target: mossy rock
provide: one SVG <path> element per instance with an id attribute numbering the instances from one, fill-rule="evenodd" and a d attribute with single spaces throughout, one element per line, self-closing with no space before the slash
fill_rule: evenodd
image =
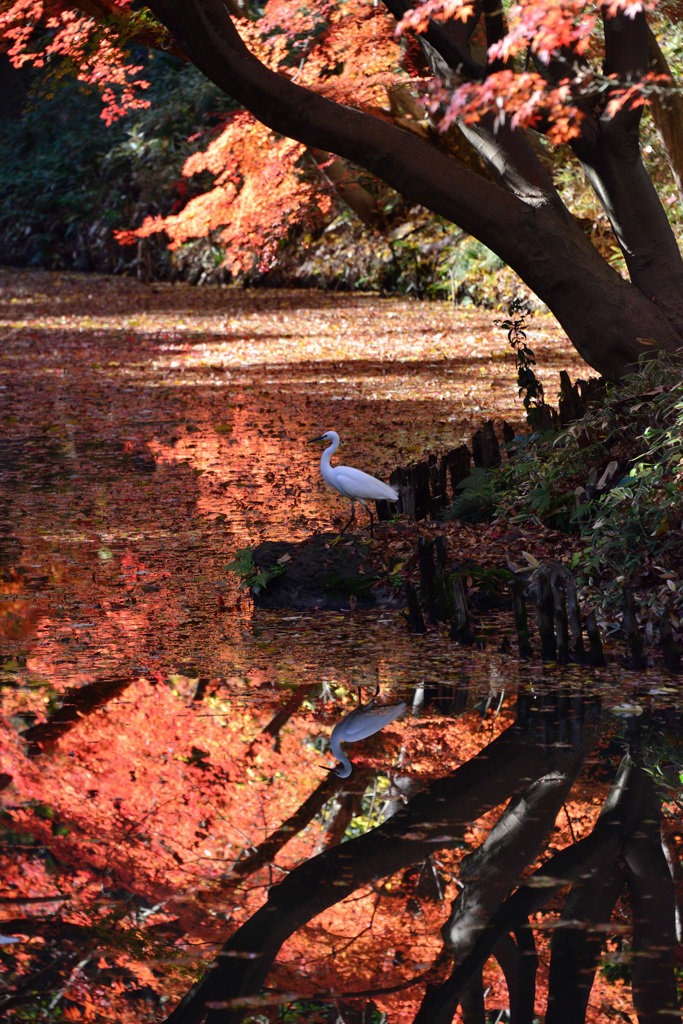
<path id="1" fill-rule="evenodd" d="M 271 580 L 266 587 L 254 595 L 254 606 L 271 609 L 310 610 L 344 610 L 353 605 L 358 608 L 370 608 L 394 603 L 395 597 L 389 586 L 383 585 L 369 558 L 368 546 L 361 537 L 349 536 L 342 537 L 338 544 L 330 545 L 337 535 L 331 533 L 312 537 L 298 544 L 286 542 L 264 542 L 255 548 L 253 554 L 254 564 L 262 570 L 278 565 L 285 565 L 285 572 Z"/>

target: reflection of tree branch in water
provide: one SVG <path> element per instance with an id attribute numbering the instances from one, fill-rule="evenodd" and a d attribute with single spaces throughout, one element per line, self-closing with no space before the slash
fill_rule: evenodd
<path id="1" fill-rule="evenodd" d="M 295 811 L 261 842 L 235 863 L 221 885 L 212 889 L 212 898 L 232 890 L 237 881 L 257 871 L 270 862 L 287 843 L 307 826 L 330 800 L 335 800 L 330 826 L 326 829 L 327 835 L 325 846 L 341 841 L 351 820 L 360 810 L 362 798 L 369 780 L 374 773 L 370 770 L 357 768 L 353 783 L 345 782 L 333 772 L 326 776 Z M 277 743 L 280 730 L 317 684 L 299 687 L 295 693 L 262 730 L 258 739 L 268 736 Z M 252 741 L 247 755 L 252 757 L 256 747 L 256 741 Z"/>
<path id="2" fill-rule="evenodd" d="M 606 925 L 627 878 L 629 850 L 642 888 L 641 898 L 634 898 L 634 882 L 630 883 L 634 918 L 634 954 L 639 948 L 647 955 L 634 957 L 633 969 L 634 1002 L 640 1023 L 664 1019 L 663 1015 L 678 1011 L 673 966 L 674 918 L 672 881 L 658 837 L 660 802 L 651 776 L 626 756 L 593 831 L 586 838 L 554 855 L 501 906 L 481 933 L 468 956 L 454 967 L 450 979 L 428 992 L 415 1019 L 416 1024 L 450 1022 L 472 978 L 476 977 L 501 938 L 513 929 L 528 924 L 528 917 L 545 906 L 551 897 L 570 882 L 575 882 L 559 923 L 566 925 L 577 920 L 573 936 L 556 927 L 551 949 L 550 984 L 546 1024 L 578 1024 L 584 1017 Z M 652 921 L 648 897 L 656 902 L 656 916 Z M 573 1000 L 567 998 L 568 986 L 577 985 Z M 654 985 L 649 982 L 650 972 L 659 979 Z"/>
<path id="3" fill-rule="evenodd" d="M 322 808 L 344 785 L 344 781 L 331 774 L 323 780 L 293 814 L 243 858 L 233 865 L 229 876 L 220 888 L 233 889 L 235 880 L 253 873 L 268 863 L 293 836 L 302 831 Z"/>
<path id="4" fill-rule="evenodd" d="M 527 928 L 515 928 L 514 933 L 514 941 L 509 934 L 503 937 L 494 948 L 494 955 L 504 971 L 510 997 L 511 1018 L 519 1022 L 533 1021 L 535 1002 L 535 982 L 538 965 L 538 957 L 532 931 Z M 506 959 L 501 957 L 501 945 L 509 948 L 516 961 L 516 970 L 506 963 Z"/>
<path id="5" fill-rule="evenodd" d="M 585 755 L 583 751 L 573 757 L 566 772 L 552 771 L 536 780 L 523 792 L 512 799 L 482 845 L 462 862 L 460 876 L 464 888 L 454 903 L 450 919 L 441 930 L 444 941 L 457 962 L 464 959 L 495 910 L 515 887 L 524 868 L 541 854 L 546 837 L 552 829 L 564 801 L 574 782 Z"/>
<path id="6" fill-rule="evenodd" d="M 534 781 L 526 790 L 512 799 L 482 845 L 461 863 L 460 880 L 466 884 L 454 903 L 450 919 L 442 929 L 443 939 L 457 964 L 463 961 L 495 911 L 516 885 L 524 868 L 542 853 L 547 836 L 551 831 L 587 753 L 586 748 L 566 756 L 567 764 L 564 771 L 555 770 Z M 517 981 L 520 963 L 516 955 L 516 946 L 502 934 L 490 952 L 500 964 L 507 981 L 511 1006 L 516 1009 L 520 996 Z M 479 1005 L 483 1009 L 482 961 L 463 986 L 460 997 L 464 1011 L 466 1003 L 473 1003 L 464 1019 L 484 1019 L 478 1012 Z M 534 975 L 524 971 L 523 1001 L 533 1009 Z"/>
<path id="7" fill-rule="evenodd" d="M 81 722 L 84 717 L 96 711 L 118 695 L 135 681 L 136 676 L 122 675 L 123 676 L 102 677 L 82 686 L 68 689 L 62 695 L 60 707 L 48 716 L 45 722 L 29 727 L 22 733 L 22 737 L 28 744 L 28 752 L 30 756 L 36 756 L 52 748 L 60 738 Z"/>
<path id="8" fill-rule="evenodd" d="M 661 801 L 651 777 L 646 775 L 649 785 L 645 793 L 646 806 L 637 827 L 628 838 L 623 852 L 633 917 L 633 932 L 631 978 L 634 1005 L 640 1024 L 659 1021 L 678 1012 L 677 989 L 674 970 L 675 914 L 675 897 L 673 881 L 661 842 L 660 823 Z"/>
<path id="9" fill-rule="evenodd" d="M 514 724 L 480 753 L 446 777 L 431 784 L 391 818 L 376 829 L 321 854 L 292 871 L 284 881 L 270 891 L 267 903 L 226 942 L 215 965 L 193 988 L 169 1018 L 172 1024 L 198 1022 L 206 1015 L 206 1003 L 223 1003 L 258 993 L 283 942 L 301 926 L 360 887 L 422 860 L 437 849 L 452 848 L 460 841 L 461 832 L 472 821 L 509 799 L 511 794 L 528 787 L 529 780 L 537 780 L 548 774 L 550 762 L 558 756 L 566 761 L 567 755 L 539 745 L 522 729 Z M 241 1010 L 209 1010 L 207 1020 L 212 1024 L 241 1020 Z"/>
<path id="10" fill-rule="evenodd" d="M 174 1024 L 236 1024 L 245 1014 L 245 1002 L 258 994 L 283 943 L 300 927 L 356 890 L 421 861 L 436 850 L 455 847 L 465 826 L 501 804 L 510 801 L 482 846 L 463 862 L 464 887 L 443 930 L 449 960 L 456 962 L 449 979 L 430 988 L 428 983 L 445 963 L 443 953 L 429 971 L 400 985 L 344 994 L 344 999 L 370 997 L 427 984 L 427 992 L 416 1021 L 447 1024 L 460 1004 L 467 1022 L 484 1020 L 482 969 L 491 955 L 499 961 L 507 983 L 513 1021 L 533 1020 L 537 962 L 534 936 L 528 919 L 566 886 L 572 887 L 552 940 L 547 1024 L 579 1024 L 585 1017 L 588 997 L 613 908 L 626 883 L 629 887 L 634 915 L 634 1002 L 641 1024 L 652 1024 L 675 1005 L 673 962 L 674 921 L 672 881 L 658 836 L 660 803 L 651 777 L 626 756 L 591 834 L 552 856 L 521 885 L 521 873 L 538 857 L 581 767 L 597 738 L 598 726 L 560 730 L 563 742 L 555 747 L 545 704 L 535 739 L 516 724 L 450 775 L 433 783 L 378 828 L 310 859 L 270 890 L 268 900 L 225 944 L 214 967 L 194 986 L 168 1020 Z M 583 715 L 579 705 L 573 705 L 573 715 Z"/>
<path id="11" fill-rule="evenodd" d="M 585 730 L 582 745 L 577 748 L 556 748 L 553 752 L 554 767 L 513 797 L 481 846 L 461 862 L 460 880 L 464 887 L 453 905 L 450 918 L 441 930 L 445 944 L 457 964 L 464 960 L 496 910 L 517 884 L 523 870 L 542 853 L 547 836 L 552 830 L 586 756 L 597 740 L 596 730 Z M 507 935 L 501 934 L 494 943 L 491 953 L 500 965 L 506 979 L 514 1020 L 521 1004 L 533 1011 L 534 999 L 535 965 L 532 973 L 529 952 L 535 954 L 535 946 L 525 943 L 527 958 L 521 958 L 517 947 Z M 485 960 L 477 963 L 461 990 L 459 1000 L 462 1005 L 465 1020 L 483 1020 L 483 986 L 481 973 Z"/>

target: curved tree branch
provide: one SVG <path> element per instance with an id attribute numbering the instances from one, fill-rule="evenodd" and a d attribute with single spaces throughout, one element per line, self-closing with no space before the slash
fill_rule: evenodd
<path id="1" fill-rule="evenodd" d="M 485 929 L 493 913 L 510 894 L 525 867 L 539 855 L 574 782 L 587 753 L 594 744 L 596 737 L 594 732 L 592 738 L 574 758 L 569 770 L 548 772 L 512 799 L 482 845 L 462 862 L 460 878 L 465 885 L 455 902 L 449 920 L 442 929 L 442 935 L 457 964 L 461 962 L 473 947 L 479 932 Z"/>
<path id="2" fill-rule="evenodd" d="M 399 191 L 424 205 L 439 204 L 441 212 L 471 234 L 477 230 L 482 202 L 494 205 L 500 218 L 510 229 L 517 228 L 525 212 L 525 206 L 491 182 L 460 166 L 430 143 L 384 120 L 326 98 L 267 68 L 246 47 L 220 0 L 151 0 L 149 6 L 169 28 L 193 61 L 207 76 L 273 130 L 297 139 L 308 146 L 335 153 L 371 170 Z"/>
<path id="3" fill-rule="evenodd" d="M 473 59 L 468 50 L 454 34 L 450 32 L 444 23 L 429 19 L 428 26 L 424 33 L 420 33 L 417 37 L 418 42 L 425 40 L 442 59 L 450 70 L 457 75 L 476 80 L 484 79 L 486 72 L 486 68 Z M 383 0 L 384 4 L 398 23 L 408 11 L 413 9 L 414 5 L 405 0 Z"/>
<path id="4" fill-rule="evenodd" d="M 567 330 L 575 347 L 591 365 L 607 376 L 617 376 L 636 363 L 645 346 L 640 325 L 644 323 L 658 348 L 674 352 L 681 346 L 681 333 L 635 288 L 626 283 L 593 246 L 557 196 L 531 205 L 463 167 L 427 141 L 386 121 L 325 98 L 266 68 L 244 45 L 221 0 L 150 0 L 149 6 L 168 27 L 190 59 L 224 91 L 243 104 L 266 126 L 312 147 L 327 150 L 367 168 L 405 196 L 452 221 L 493 250 L 540 295 Z M 591 301 L 587 307 L 585 281 L 590 281 Z"/>

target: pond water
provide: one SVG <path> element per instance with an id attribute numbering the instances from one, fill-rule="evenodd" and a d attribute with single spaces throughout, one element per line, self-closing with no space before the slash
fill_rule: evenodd
<path id="1" fill-rule="evenodd" d="M 664 672 L 633 673 L 609 636 L 605 668 L 519 662 L 511 613 L 504 600 L 477 604 L 477 569 L 524 564 L 524 553 L 561 561 L 567 540 L 546 531 L 517 530 L 504 559 L 495 529 L 446 524 L 381 523 L 372 542 L 364 518 L 335 551 L 359 552 L 385 581 L 377 607 L 361 609 L 352 595 L 335 610 L 260 609 L 227 566 L 240 551 L 273 540 L 297 549 L 316 537 L 325 551 L 348 516 L 348 506 L 319 479 L 319 450 L 306 442 L 328 428 L 340 432 L 343 461 L 387 478 L 394 468 L 470 441 L 472 430 L 493 416 L 521 427 L 513 357 L 492 313 L 360 295 L 196 289 L 93 277 L 0 270 L 3 346 L 0 361 L 0 563 L 2 866 L 0 1015 L 9 1020 L 180 1021 L 319 1021 L 499 1020 L 594 1021 L 679 1019 L 680 925 L 675 910 L 681 877 L 680 684 Z M 467 586 L 477 608 L 477 646 L 461 647 L 439 625 L 416 637 L 406 626 L 401 580 L 415 560 L 418 534 L 446 537 L 451 559 L 472 567 Z M 377 690 L 376 705 L 406 703 L 404 715 L 350 748 L 353 771 L 346 780 L 331 772 L 330 729 Z M 560 368 L 585 372 L 550 318 L 538 316 L 528 337 L 551 395 Z"/>

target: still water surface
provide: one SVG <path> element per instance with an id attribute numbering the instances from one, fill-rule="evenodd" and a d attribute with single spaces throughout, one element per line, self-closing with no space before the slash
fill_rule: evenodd
<path id="1" fill-rule="evenodd" d="M 488 314 L 364 296 L 199 290 L 63 275 L 2 273 L 1 508 L 4 868 L 9 903 L 4 931 L 22 941 L 0 945 L 10 979 L 1 995 L 9 1019 L 156 1020 L 227 1020 L 450 1020 L 460 1005 L 467 1020 L 533 1020 L 678 1019 L 673 960 L 680 966 L 674 884 L 680 876 L 680 689 L 675 678 L 625 670 L 614 645 L 605 669 L 519 665 L 508 611 L 490 613 L 479 626 L 484 648 L 461 648 L 436 628 L 420 639 L 407 632 L 400 601 L 371 611 L 258 610 L 226 567 L 238 550 L 271 540 L 298 543 L 341 526 L 348 509 L 319 479 L 318 454 L 305 441 L 329 428 L 342 435 L 344 461 L 387 477 L 394 467 L 462 443 L 493 412 L 519 425 L 512 358 Z M 363 699 L 407 703 L 406 715 L 348 752 L 356 767 L 347 781 L 331 775 L 330 728 L 357 705 L 359 685 Z M 551 382 L 562 365 L 581 372 L 550 320 L 529 338 Z M 381 528 L 385 543 L 401 552 L 401 525 Z M 227 942 L 198 990 L 189 987 Z"/>

